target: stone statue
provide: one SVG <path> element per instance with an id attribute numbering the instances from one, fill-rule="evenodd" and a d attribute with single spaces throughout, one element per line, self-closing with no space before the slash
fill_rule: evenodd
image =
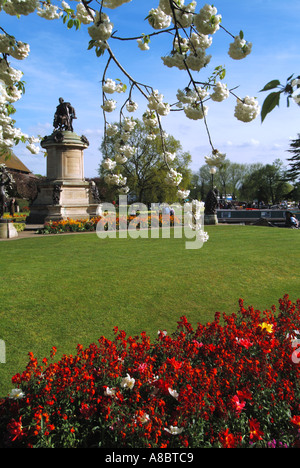
<path id="1" fill-rule="evenodd" d="M 93 197 L 96 202 L 100 203 L 101 199 L 100 198 L 98 187 L 96 185 L 94 181 L 91 181 L 91 183 L 90 187 L 91 193 Z"/>
<path id="2" fill-rule="evenodd" d="M 216 212 L 218 205 L 218 191 L 215 187 L 208 192 L 205 203 L 205 210 L 204 214 L 207 215 L 212 215 L 216 214 Z"/>
<path id="3" fill-rule="evenodd" d="M 10 178 L 5 169 L 3 167 L 2 170 L 0 173 L 0 217 L 2 217 L 4 213 L 5 209 L 5 205 L 7 201 L 7 198 L 5 190 L 5 185 L 10 182 Z"/>
<path id="4" fill-rule="evenodd" d="M 55 205 L 59 205 L 60 201 L 60 198 L 62 190 L 60 185 L 59 184 L 55 184 L 53 187 L 53 195 L 52 193 L 53 203 Z"/>
<path id="5" fill-rule="evenodd" d="M 73 124 L 72 126 L 73 119 L 76 119 L 75 110 L 71 105 L 69 102 L 64 102 L 64 98 L 59 98 L 59 103 L 60 103 L 57 107 L 55 112 L 53 125 L 55 129 L 63 130 L 67 130 L 73 132 Z"/>

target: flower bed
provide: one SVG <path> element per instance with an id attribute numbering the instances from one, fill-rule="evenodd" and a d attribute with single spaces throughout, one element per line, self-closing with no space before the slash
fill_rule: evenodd
<path id="1" fill-rule="evenodd" d="M 101 222 L 104 230 L 110 230 L 114 229 L 119 230 L 120 224 L 120 217 L 108 215 L 106 215 L 83 220 L 74 220 L 69 218 L 65 220 L 53 221 L 45 223 L 43 228 L 37 230 L 37 234 L 53 234 L 69 232 L 80 232 L 95 231 L 98 223 Z M 180 219 L 173 215 L 170 215 L 170 220 L 160 214 L 159 216 L 155 215 L 146 214 L 137 216 L 131 215 L 127 216 L 127 227 L 139 229 L 139 228 L 158 227 L 180 225 Z"/>
<path id="2" fill-rule="evenodd" d="M 295 338 L 300 327 L 300 299 L 294 305 L 286 295 L 279 303 L 279 311 L 273 305 L 272 310 L 261 312 L 250 307 L 246 310 L 241 299 L 239 313 L 223 316 L 222 323 L 220 313 L 216 313 L 214 321 L 193 329 L 185 317 L 181 317 L 176 332 L 171 336 L 161 330 L 153 344 L 145 332 L 133 338 L 116 328 L 113 341 L 103 337 L 86 349 L 78 345 L 76 355 L 65 355 L 56 363 L 53 359 L 57 349 L 53 348 L 50 359 L 44 359 L 40 365 L 32 354 L 24 372 L 13 377 L 14 391 L 0 403 L 0 447 L 40 447 L 169 448 L 219 447 L 223 448 L 274 447 L 295 447 L 299 443 L 300 427 L 300 353 L 296 346 Z"/>

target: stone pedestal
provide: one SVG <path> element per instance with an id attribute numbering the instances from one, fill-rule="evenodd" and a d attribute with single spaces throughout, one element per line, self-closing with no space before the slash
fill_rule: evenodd
<path id="1" fill-rule="evenodd" d="M 0 218 L 0 238 L 3 239 L 18 237 L 18 233 L 12 221 L 8 219 L 6 219 Z"/>
<path id="2" fill-rule="evenodd" d="M 87 219 L 96 215 L 96 211 L 98 204 L 92 195 L 89 182 L 84 179 L 84 150 L 88 147 L 89 143 L 85 137 L 79 137 L 76 133 L 69 131 L 56 131 L 51 135 L 44 138 L 41 143 L 42 147 L 47 150 L 47 179 L 40 184 L 38 196 L 31 206 L 30 216 L 27 218 L 27 222 L 33 224 L 40 224 L 52 220 L 52 221 L 70 218 L 75 219 Z"/>
<path id="3" fill-rule="evenodd" d="M 207 225 L 217 225 L 218 223 L 218 221 L 217 214 L 205 214 L 204 217 L 204 224 Z"/>

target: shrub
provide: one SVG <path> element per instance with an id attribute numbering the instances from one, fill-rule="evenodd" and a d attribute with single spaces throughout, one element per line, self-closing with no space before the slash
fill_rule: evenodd
<path id="1" fill-rule="evenodd" d="M 241 299 L 239 312 L 228 315 L 217 313 L 212 323 L 200 324 L 194 329 L 184 316 L 180 318 L 176 331 L 172 336 L 161 330 L 153 343 L 143 331 L 138 337 L 126 336 L 125 332 L 115 328 L 113 341 L 103 337 L 85 349 L 79 344 L 75 355 L 64 355 L 58 362 L 54 362 L 55 348 L 51 351 L 51 357 L 39 364 L 32 353 L 25 371 L 13 377 L 14 390 L 0 404 L 0 447 L 35 447 L 171 448 L 203 448 L 294 447 L 299 443 L 300 415 L 299 367 L 300 353 L 295 349 L 297 333 L 300 328 L 300 300 L 293 304 L 287 295 L 279 303 L 279 311 L 275 306 L 263 312 L 250 307 L 246 310 Z"/>

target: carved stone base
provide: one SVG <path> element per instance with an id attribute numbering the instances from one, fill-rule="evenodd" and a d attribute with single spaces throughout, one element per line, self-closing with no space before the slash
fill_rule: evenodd
<path id="1" fill-rule="evenodd" d="M 207 225 L 217 225 L 218 223 L 218 221 L 217 214 L 213 214 L 209 215 L 204 215 L 204 224 Z"/>
<path id="2" fill-rule="evenodd" d="M 10 220 L 0 218 L 0 238 L 3 239 L 18 237 L 18 233 L 12 221 Z"/>
<path id="3" fill-rule="evenodd" d="M 88 219 L 96 215 L 98 205 L 94 199 L 92 190 L 89 182 L 84 179 L 84 168 L 83 151 L 89 145 L 85 137 L 79 137 L 76 133 L 68 131 L 57 132 L 56 130 L 52 135 L 44 138 L 40 145 L 47 150 L 47 179 L 40 184 L 38 196 L 32 204 L 30 208 L 30 215 L 25 222 L 32 224 L 43 224 L 51 220 L 55 221 L 68 218 L 75 219 Z"/>

